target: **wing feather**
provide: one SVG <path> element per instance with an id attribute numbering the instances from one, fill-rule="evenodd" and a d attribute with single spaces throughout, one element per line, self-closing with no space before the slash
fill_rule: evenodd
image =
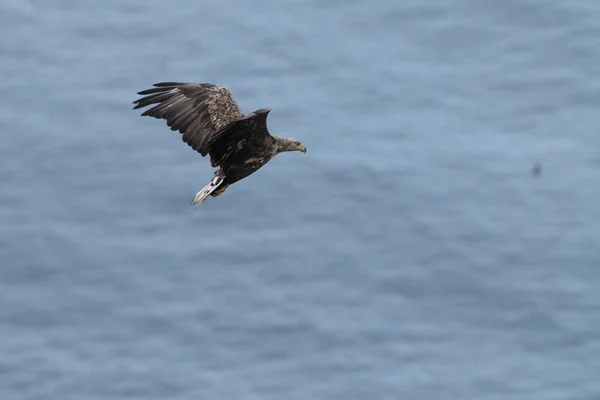
<path id="1" fill-rule="evenodd" d="M 222 135 L 213 140 L 210 144 L 211 148 L 210 152 L 211 164 L 214 167 L 221 165 L 237 152 L 252 138 L 263 137 L 265 141 L 254 142 L 254 145 L 261 143 L 268 146 L 269 140 L 269 135 L 266 122 L 270 109 L 266 108 L 257 110 L 244 118 L 233 123 L 224 128 Z M 255 148 L 261 152 L 262 149 Z"/>
<path id="2" fill-rule="evenodd" d="M 168 126 L 174 131 L 180 131 L 184 142 L 204 156 L 209 153 L 211 144 L 225 132 L 232 132 L 222 129 L 227 126 L 244 118 L 244 114 L 230 91 L 224 87 L 208 83 L 161 82 L 154 84 L 152 88 L 138 92 L 142 97 L 133 102 L 133 109 L 137 109 L 152 106 L 140 115 L 149 116 L 160 119 L 165 119 Z"/>

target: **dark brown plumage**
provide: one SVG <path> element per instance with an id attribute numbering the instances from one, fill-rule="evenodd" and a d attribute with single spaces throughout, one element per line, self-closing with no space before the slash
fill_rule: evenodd
<path id="1" fill-rule="evenodd" d="M 270 134 L 267 128 L 267 118 L 270 108 L 259 109 L 247 115 L 244 114 L 231 93 L 227 88 L 209 83 L 192 83 L 165 82 L 154 84 L 153 88 L 138 92 L 142 97 L 135 101 L 134 109 L 152 106 L 140 115 L 166 120 L 171 130 L 180 132 L 184 142 L 203 156 L 209 155 L 212 167 L 219 167 L 210 183 L 201 190 L 192 201 L 195 206 L 199 205 L 210 195 L 215 197 L 224 192 L 229 185 L 252 174 L 264 165 L 277 154 L 284 151 L 299 151 L 306 152 L 306 148 L 298 141 Z"/>

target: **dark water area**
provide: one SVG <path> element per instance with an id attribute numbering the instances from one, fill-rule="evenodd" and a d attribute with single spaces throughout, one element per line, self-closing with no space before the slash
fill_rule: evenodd
<path id="1" fill-rule="evenodd" d="M 68 399 L 599 399 L 600 387 L 600 1 L 519 0 L 299 1 L 157 1 L 107 0 L 103 2 L 1 0 L 0 13 L 0 400 Z M 212 177 L 211 166 L 157 119 L 143 118 L 130 109 L 138 91 L 160 81 L 214 82 L 228 87 L 246 112 L 270 106 L 269 127 L 273 133 L 302 140 L 309 152 L 282 154 L 256 173 L 193 211 L 188 202 Z"/>

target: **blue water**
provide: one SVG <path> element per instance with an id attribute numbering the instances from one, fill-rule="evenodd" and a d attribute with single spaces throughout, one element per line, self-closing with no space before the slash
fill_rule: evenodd
<path id="1" fill-rule="evenodd" d="M 594 0 L 452 0 L 254 1 L 0 0 L 0 400 L 59 399 L 433 399 L 600 399 L 600 2 Z M 309 152 L 281 154 L 258 172 L 193 211 L 188 202 L 212 177 L 211 166 L 157 119 L 143 118 L 130 108 L 137 92 L 159 81 L 215 82 L 230 88 L 245 111 L 271 106 L 270 131 L 302 140 Z M 536 161 L 544 167 L 539 177 L 530 172 Z"/>

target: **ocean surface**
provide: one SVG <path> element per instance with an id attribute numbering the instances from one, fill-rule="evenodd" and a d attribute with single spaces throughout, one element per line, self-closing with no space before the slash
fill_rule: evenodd
<path id="1" fill-rule="evenodd" d="M 596 400 L 600 397 L 600 2 L 596 0 L 421 0 L 163 1 L 0 0 L 0 400 L 203 399 L 426 400 Z M 161 81 L 215 82 L 230 89 L 246 112 L 270 106 L 269 127 L 273 133 L 302 140 L 309 152 L 281 154 L 259 171 L 194 210 L 188 202 L 211 179 L 213 168 L 161 122 L 131 110 L 137 92 Z M 539 176 L 531 172 L 537 162 L 543 167 Z"/>

